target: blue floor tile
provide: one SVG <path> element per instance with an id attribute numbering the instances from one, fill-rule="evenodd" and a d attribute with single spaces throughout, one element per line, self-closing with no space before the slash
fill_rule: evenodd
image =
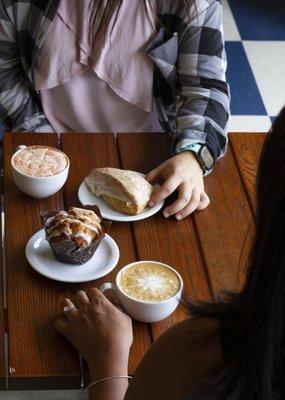
<path id="1" fill-rule="evenodd" d="M 241 42 L 226 42 L 226 47 L 228 62 L 227 78 L 231 88 L 231 94 L 232 98 L 231 105 L 231 110 L 233 115 L 267 115 L 263 102 L 245 52 Z"/>
<path id="2" fill-rule="evenodd" d="M 230 6 L 241 36 L 242 40 L 285 40 L 285 0 L 229 0 Z"/>

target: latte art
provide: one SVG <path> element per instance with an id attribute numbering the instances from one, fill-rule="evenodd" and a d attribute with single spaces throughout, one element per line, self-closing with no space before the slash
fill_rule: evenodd
<path id="1" fill-rule="evenodd" d="M 13 161 L 13 166 L 20 172 L 26 175 L 38 177 L 44 177 L 57 175 L 61 172 L 66 168 L 68 164 L 67 157 L 60 151 L 54 148 L 42 146 L 31 146 L 22 150 L 14 156 Z"/>
<path id="2" fill-rule="evenodd" d="M 142 263 L 130 267 L 122 271 L 119 282 L 120 289 L 129 296 L 134 298 L 137 300 L 159 302 L 172 297 L 179 291 L 180 283 L 178 276 L 170 269 L 160 264 Z"/>

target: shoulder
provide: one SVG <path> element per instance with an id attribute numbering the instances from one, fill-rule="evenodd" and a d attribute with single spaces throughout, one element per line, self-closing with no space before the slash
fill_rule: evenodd
<path id="1" fill-rule="evenodd" d="M 173 33 L 178 32 L 179 34 L 180 41 L 184 39 L 187 41 L 189 37 L 195 36 L 193 30 L 201 29 L 205 24 L 217 24 L 219 27 L 221 23 L 222 7 L 220 0 L 201 0 L 189 1 L 189 5 L 187 5 L 188 0 L 156 0 L 156 9 L 161 23 L 168 31 Z"/>
<path id="2" fill-rule="evenodd" d="M 218 320 L 210 319 L 194 318 L 196 319 L 188 319 L 170 328 L 155 341 L 139 366 L 129 391 L 130 396 L 125 399 L 132 399 L 141 400 L 139 393 L 143 390 L 144 396 L 149 400 L 161 398 L 166 400 L 176 398 L 182 398 L 189 394 L 194 387 L 194 383 L 201 377 L 216 366 L 222 359 L 222 352 L 220 344 L 220 325 Z M 156 384 L 153 384 L 154 376 Z"/>
<path id="3" fill-rule="evenodd" d="M 189 318 L 175 325 L 169 329 L 162 335 L 158 339 L 158 341 L 171 341 L 173 337 L 175 340 L 178 336 L 181 341 L 185 340 L 189 343 L 193 342 L 206 340 L 211 336 L 215 337 L 220 334 L 220 321 L 216 319 L 204 318 Z"/>
<path id="4" fill-rule="evenodd" d="M 158 13 L 161 14 L 172 14 L 183 18 L 183 19 L 192 15 L 198 15 L 202 13 L 212 6 L 221 6 L 221 0 L 163 0 L 155 0 Z"/>
<path id="5" fill-rule="evenodd" d="M 168 356 L 174 360 L 174 363 L 178 363 L 180 359 L 191 368 L 193 362 L 197 362 L 202 368 L 207 369 L 207 364 L 212 362 L 212 357 L 214 362 L 215 362 L 216 357 L 220 357 L 221 352 L 220 343 L 220 323 L 217 319 L 199 318 L 190 318 L 175 325 L 162 334 L 154 343 L 151 348 L 152 357 L 160 359 L 167 349 Z M 205 360 L 205 364 L 203 367 L 202 365 Z"/>

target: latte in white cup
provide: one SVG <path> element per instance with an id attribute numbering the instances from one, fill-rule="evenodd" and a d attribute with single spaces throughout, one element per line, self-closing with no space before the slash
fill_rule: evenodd
<path id="1" fill-rule="evenodd" d="M 139 301 L 146 301 L 159 302 L 172 297 L 177 293 L 180 287 L 180 281 L 176 273 L 171 269 L 160 263 L 146 262 L 132 265 L 122 271 L 118 282 L 119 288 L 127 295 Z"/>
<path id="2" fill-rule="evenodd" d="M 14 181 L 20 190 L 29 195 L 36 198 L 45 198 L 50 196 L 57 192 L 65 183 L 68 175 L 70 162 L 67 156 L 61 151 L 53 147 L 42 145 L 29 146 L 29 147 L 23 145 L 18 147 L 11 159 L 12 172 Z"/>
<path id="3" fill-rule="evenodd" d="M 31 176 L 40 177 L 53 176 L 58 174 L 66 168 L 68 164 L 68 159 L 66 155 L 62 152 L 57 149 L 50 147 L 37 145 L 39 146 L 22 147 L 13 157 L 13 167 L 22 174 Z"/>
<path id="4" fill-rule="evenodd" d="M 182 278 L 176 270 L 166 264 L 154 261 L 142 261 L 135 262 L 124 267 L 117 275 L 115 283 L 105 283 L 99 288 L 103 292 L 106 290 L 111 289 L 115 291 L 117 299 L 123 308 L 130 316 L 139 321 L 144 322 L 153 322 L 161 320 L 169 316 L 177 307 L 180 301 L 183 288 Z"/>

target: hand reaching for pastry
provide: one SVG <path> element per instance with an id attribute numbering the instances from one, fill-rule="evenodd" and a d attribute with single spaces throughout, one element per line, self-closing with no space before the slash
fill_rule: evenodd
<path id="1" fill-rule="evenodd" d="M 203 210 L 209 205 L 210 201 L 208 196 L 204 190 L 203 172 L 194 154 L 188 150 L 165 161 L 147 175 L 147 180 L 151 183 L 162 181 L 162 186 L 155 192 L 150 200 L 150 204 L 151 206 L 164 200 L 176 190 L 178 190 L 178 198 L 174 203 L 165 208 L 164 215 L 167 218 L 174 214 L 178 221 L 187 216 L 196 210 Z"/>

